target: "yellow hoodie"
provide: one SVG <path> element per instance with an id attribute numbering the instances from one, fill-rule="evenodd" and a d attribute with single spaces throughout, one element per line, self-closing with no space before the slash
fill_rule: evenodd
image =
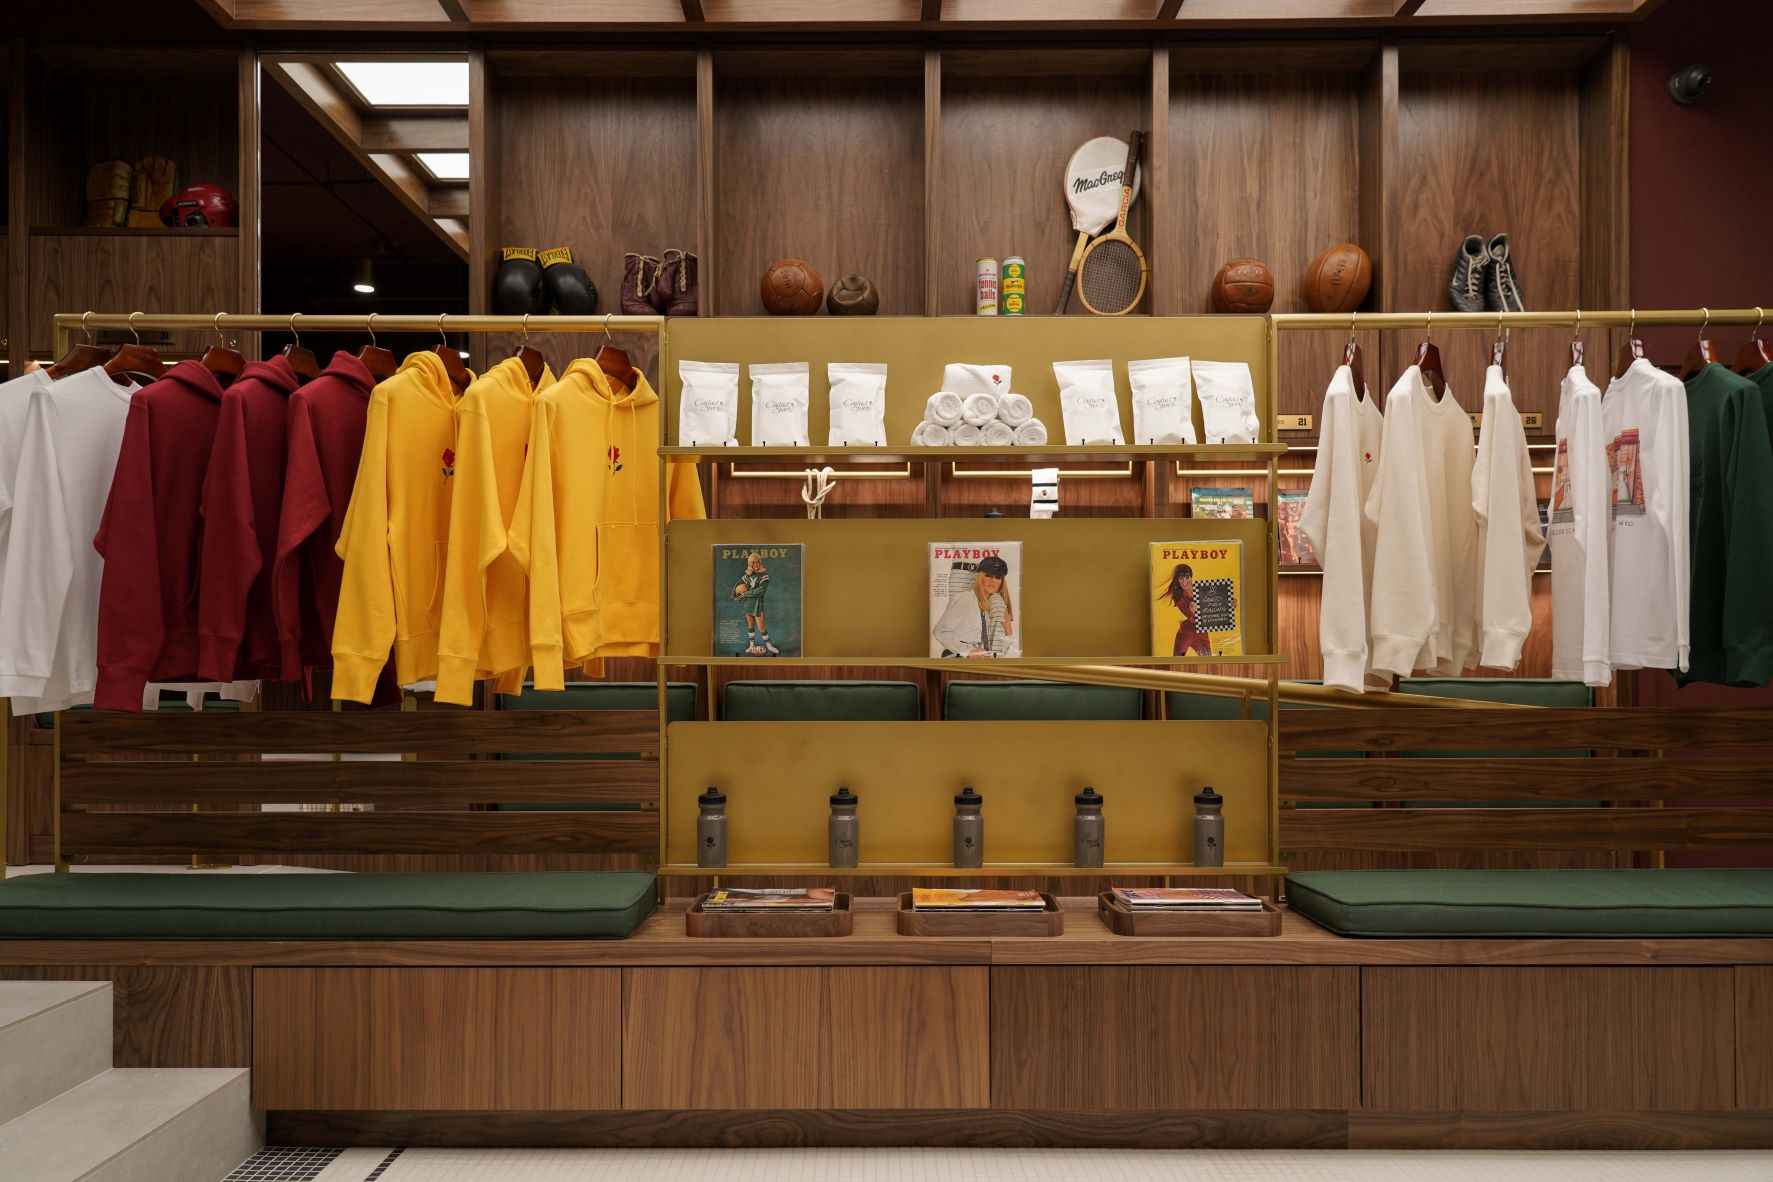
<path id="1" fill-rule="evenodd" d="M 470 385 L 456 404 L 456 465 L 449 520 L 449 545 L 442 600 L 436 701 L 471 706 L 476 676 L 500 676 L 499 692 L 517 693 L 529 661 L 526 575 L 508 551 L 508 530 L 516 507 L 529 440 L 536 392 L 554 384 L 556 378 L 546 366 L 534 388 L 521 360 L 512 357 L 495 365 Z"/>
<path id="2" fill-rule="evenodd" d="M 404 687 L 436 676 L 438 629 L 455 457 L 455 395 L 442 360 L 428 350 L 408 355 L 395 375 L 376 386 L 370 398 L 364 444 L 346 517 L 335 551 L 345 563 L 332 647 L 334 661 L 333 698 L 369 703 L 392 644 L 398 683 Z"/>
<path id="3" fill-rule="evenodd" d="M 563 689 L 564 667 L 616 656 L 656 656 L 660 640 L 659 399 L 641 374 L 633 391 L 614 386 L 594 361 L 577 360 L 538 398 L 517 512 L 510 531 L 510 550 L 530 576 L 530 646 L 537 689 Z M 667 518 L 704 518 L 706 512 L 694 465 L 673 462 L 668 476 Z"/>

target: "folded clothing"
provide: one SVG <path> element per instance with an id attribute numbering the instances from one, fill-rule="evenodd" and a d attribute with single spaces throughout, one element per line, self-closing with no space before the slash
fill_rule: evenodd
<path id="1" fill-rule="evenodd" d="M 1015 428 L 1000 420 L 993 420 L 980 427 L 982 445 L 989 447 L 1009 447 L 1014 443 Z"/>
<path id="2" fill-rule="evenodd" d="M 1048 433 L 1044 424 L 1037 418 L 1032 418 L 1014 429 L 1013 444 L 1017 446 L 1045 446 L 1048 442 Z"/>
<path id="3" fill-rule="evenodd" d="M 964 400 L 962 410 L 962 420 L 967 424 L 977 427 L 982 427 L 998 417 L 999 401 L 996 396 L 988 393 L 975 393 L 967 396 Z"/>
<path id="4" fill-rule="evenodd" d="M 968 423 L 964 423 L 958 427 L 954 428 L 952 441 L 955 446 L 981 446 L 983 442 L 982 428 Z"/>
<path id="5" fill-rule="evenodd" d="M 999 399 L 998 416 L 1004 423 L 1016 428 L 1029 421 L 1033 416 L 1032 402 L 1026 397 L 1018 393 L 1010 392 Z"/>
<path id="6" fill-rule="evenodd" d="M 940 391 L 931 395 L 926 404 L 925 421 L 946 427 L 954 427 L 962 422 L 964 402 L 960 395 L 946 391 Z"/>
<path id="7" fill-rule="evenodd" d="M 919 423 L 912 433 L 910 442 L 912 446 L 937 447 L 953 445 L 953 428 L 925 420 Z"/>

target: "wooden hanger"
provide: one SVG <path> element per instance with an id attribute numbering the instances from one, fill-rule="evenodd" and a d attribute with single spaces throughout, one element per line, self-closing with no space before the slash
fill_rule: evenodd
<path id="1" fill-rule="evenodd" d="M 1635 308 L 1631 311 L 1631 319 L 1627 338 L 1616 357 L 1613 376 L 1617 378 L 1622 377 L 1635 361 L 1647 357 L 1643 342 L 1636 334 Z"/>
<path id="2" fill-rule="evenodd" d="M 1424 338 L 1419 346 L 1416 357 L 1416 363 L 1430 389 L 1435 402 L 1439 402 L 1445 394 L 1446 382 L 1441 355 L 1437 345 L 1432 342 L 1432 313 L 1429 313 Z"/>
<path id="3" fill-rule="evenodd" d="M 609 314 L 606 314 L 606 321 L 604 327 L 606 342 L 600 349 L 595 358 L 596 363 L 608 377 L 628 390 L 633 390 L 636 386 L 637 374 L 626 353 L 614 345 L 608 326 Z"/>
<path id="4" fill-rule="evenodd" d="M 1708 366 L 1718 361 L 1718 356 L 1712 341 L 1705 335 L 1709 324 L 1709 309 L 1703 309 L 1704 319 L 1699 333 L 1683 361 L 1679 375 L 1683 381 L 1691 379 Z"/>
<path id="5" fill-rule="evenodd" d="M 129 328 L 135 339 L 133 343 L 121 346 L 104 367 L 106 373 L 122 384 L 126 384 L 130 377 L 139 375 L 149 381 L 156 381 L 163 375 L 165 367 L 156 350 L 141 343 L 134 326 L 134 319 L 144 313 L 134 312 L 129 315 Z"/>
<path id="6" fill-rule="evenodd" d="M 1773 364 L 1773 354 L 1768 345 L 1760 336 L 1760 331 L 1765 319 L 1765 310 L 1757 305 L 1758 318 L 1752 336 L 1743 345 L 1736 358 L 1734 368 L 1741 375 L 1748 376 L 1769 364 Z"/>
<path id="7" fill-rule="evenodd" d="M 225 385 L 243 373 L 245 360 L 242 354 L 227 346 L 221 323 L 224 314 L 217 312 L 213 323 L 219 341 L 207 349 L 199 362 Z"/>
<path id="8" fill-rule="evenodd" d="M 450 345 L 444 332 L 445 314 L 440 314 L 438 324 L 440 343 L 433 349 L 433 353 L 443 360 L 448 378 L 458 396 L 463 392 L 471 379 L 469 372 L 463 363 L 459 352 Z"/>
<path id="9" fill-rule="evenodd" d="M 1343 364 L 1349 367 L 1354 385 L 1357 402 L 1367 396 L 1362 350 L 1355 335 L 1355 322 L 1358 312 L 1351 314 L 1349 333 L 1344 352 Z"/>
<path id="10" fill-rule="evenodd" d="M 282 354 L 296 374 L 305 381 L 318 377 L 321 371 L 315 353 L 301 345 L 296 326 L 299 313 L 290 316 L 290 332 L 294 340 L 292 344 L 285 347 Z"/>
<path id="11" fill-rule="evenodd" d="M 93 314 L 90 310 L 82 314 L 81 330 L 85 337 L 84 341 L 73 345 L 67 353 L 47 370 L 47 375 L 50 379 L 55 380 L 104 364 L 112 355 L 112 351 L 98 345 L 94 342 L 87 324 L 88 318 Z"/>
<path id="12" fill-rule="evenodd" d="M 544 356 L 538 350 L 530 346 L 527 325 L 530 313 L 524 313 L 522 320 L 522 338 L 514 350 L 512 356 L 521 360 L 533 391 L 541 379 L 545 366 Z"/>
<path id="13" fill-rule="evenodd" d="M 376 314 L 371 312 L 368 317 L 367 331 L 371 341 L 357 353 L 357 359 L 362 362 L 376 381 L 384 381 L 397 371 L 398 365 L 394 353 L 378 345 L 373 329 L 373 324 Z"/>

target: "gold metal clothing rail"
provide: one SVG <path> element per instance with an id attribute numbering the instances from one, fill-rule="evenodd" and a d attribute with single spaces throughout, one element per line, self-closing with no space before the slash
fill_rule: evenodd
<path id="1" fill-rule="evenodd" d="M 1274 330 L 1378 330 L 1423 329 L 1478 330 L 1517 327 L 1634 327 L 1718 325 L 1723 326 L 1753 326 L 1768 319 L 1766 309 L 1754 307 L 1744 309 L 1706 308 L 1680 310 L 1653 310 L 1647 309 L 1596 311 L 1579 310 L 1467 313 L 1426 311 L 1386 313 L 1274 313 L 1269 317 Z"/>
<path id="2" fill-rule="evenodd" d="M 998 666 L 989 661 L 966 662 L 965 673 L 1130 688 L 1152 691 L 1182 692 L 1253 700 L 1266 700 L 1271 684 L 1267 679 L 1111 665 L 1085 665 L 1047 666 L 1020 664 Z M 1434 697 L 1375 690 L 1355 694 L 1321 685 L 1282 680 L 1278 682 L 1278 701 L 1323 706 L 1367 708 L 1394 707 L 1447 710 L 1492 709 L 1518 709 L 1529 711 L 1538 708 L 1496 702 Z"/>
<path id="3" fill-rule="evenodd" d="M 666 324 L 663 316 L 599 315 L 535 315 L 513 316 L 456 314 L 418 315 L 350 314 L 266 314 L 254 313 L 185 314 L 89 313 L 57 313 L 53 319 L 55 329 L 63 331 L 106 328 L 214 331 L 218 328 L 245 331 L 288 331 L 293 325 L 304 331 L 349 331 L 402 333 L 469 332 L 523 332 L 582 333 L 599 331 L 661 334 Z"/>

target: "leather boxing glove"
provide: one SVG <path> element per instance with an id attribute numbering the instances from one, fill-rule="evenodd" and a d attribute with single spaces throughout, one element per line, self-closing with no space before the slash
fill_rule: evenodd
<path id="1" fill-rule="evenodd" d="M 506 247 L 500 251 L 500 262 L 495 272 L 492 301 L 494 313 L 502 315 L 543 314 L 546 310 L 542 268 L 536 248 Z"/>
<path id="2" fill-rule="evenodd" d="M 559 247 L 541 251 L 540 258 L 543 269 L 543 283 L 547 300 L 555 313 L 566 315 L 588 315 L 596 310 L 597 292 L 583 267 L 573 261 L 570 248 Z"/>

